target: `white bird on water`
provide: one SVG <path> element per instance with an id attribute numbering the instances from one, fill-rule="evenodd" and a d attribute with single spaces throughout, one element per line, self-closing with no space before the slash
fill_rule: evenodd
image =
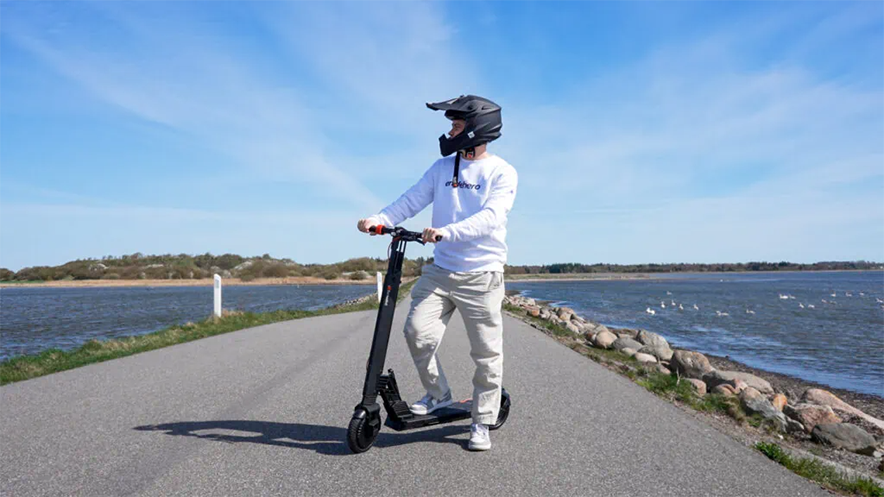
<path id="1" fill-rule="evenodd" d="M 779 294 L 779 298 L 782 299 L 789 299 L 789 295 Z"/>
<path id="2" fill-rule="evenodd" d="M 813 309 L 816 307 L 812 304 L 808 304 L 808 306 L 807 307 L 811 309 Z"/>
<path id="3" fill-rule="evenodd" d="M 799 307 L 803 309 L 805 308 L 804 304 L 800 303 L 799 302 Z"/>
<path id="4" fill-rule="evenodd" d="M 665 303 L 662 300 L 661 302 L 661 308 L 665 309 L 666 307 Z"/>
<path id="5" fill-rule="evenodd" d="M 668 292 L 667 290 L 666 295 L 672 295 L 672 294 L 669 290 Z"/>
<path id="6" fill-rule="evenodd" d="M 652 309 L 649 307 L 647 307 L 646 312 L 647 313 L 651 315 L 655 315 L 656 312 Z"/>
<path id="7" fill-rule="evenodd" d="M 884 303 L 884 300 L 881 299 L 876 297 L 876 302 L 879 303 Z"/>
<path id="8" fill-rule="evenodd" d="M 724 316 L 729 316 L 729 314 L 727 313 L 723 313 L 720 311 L 716 311 L 717 316 L 721 317 Z"/>
<path id="9" fill-rule="evenodd" d="M 833 292 L 830 296 L 832 297 L 836 297 L 836 293 Z"/>
<path id="10" fill-rule="evenodd" d="M 678 306 L 680 311 L 683 311 L 684 309 L 682 305 L 683 304 L 679 304 L 679 306 Z"/>
<path id="11" fill-rule="evenodd" d="M 699 310 L 699 308 L 695 303 L 693 306 L 694 310 Z"/>
<path id="12" fill-rule="evenodd" d="M 676 306 L 676 302 L 675 304 L 674 300 L 671 300 L 671 306 L 674 307 Z"/>
<path id="13" fill-rule="evenodd" d="M 848 297 L 852 297 L 852 294 L 848 292 L 845 292 L 845 296 Z"/>
<path id="14" fill-rule="evenodd" d="M 755 315 L 755 311 L 754 310 L 746 309 L 746 313 L 749 314 Z"/>
<path id="15" fill-rule="evenodd" d="M 821 299 L 822 303 L 828 303 L 825 299 Z"/>

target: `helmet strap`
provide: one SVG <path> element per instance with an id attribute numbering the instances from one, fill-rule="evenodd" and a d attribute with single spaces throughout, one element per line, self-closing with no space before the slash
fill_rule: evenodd
<path id="1" fill-rule="evenodd" d="M 458 186 L 458 178 L 460 158 L 460 153 L 455 154 L 454 173 L 452 183 L 452 188 L 457 188 Z"/>
<path id="2" fill-rule="evenodd" d="M 463 153 L 465 159 L 471 160 L 475 158 L 475 147 L 468 147 L 470 148 L 463 149 L 462 153 Z"/>

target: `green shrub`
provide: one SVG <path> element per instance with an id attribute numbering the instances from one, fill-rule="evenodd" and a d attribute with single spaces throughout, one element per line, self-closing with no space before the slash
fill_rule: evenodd
<path id="1" fill-rule="evenodd" d="M 364 271 L 358 271 L 349 275 L 349 279 L 355 281 L 360 281 L 364 280 L 368 278 L 368 274 Z"/>
<path id="2" fill-rule="evenodd" d="M 289 268 L 282 264 L 271 264 L 273 265 L 268 265 L 263 269 L 262 274 L 265 277 L 284 277 L 288 276 L 289 272 Z"/>

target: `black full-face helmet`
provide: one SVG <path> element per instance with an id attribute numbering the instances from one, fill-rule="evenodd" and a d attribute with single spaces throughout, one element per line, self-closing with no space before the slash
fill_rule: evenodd
<path id="1" fill-rule="evenodd" d="M 460 97 L 437 103 L 426 103 L 429 109 L 445 111 L 445 116 L 452 120 L 458 119 L 466 121 L 464 131 L 450 140 L 445 133 L 439 139 L 441 155 L 445 157 L 457 151 L 471 149 L 477 146 L 493 141 L 501 136 L 502 123 L 500 106 L 489 100 L 482 97 L 471 95 L 461 95 Z"/>

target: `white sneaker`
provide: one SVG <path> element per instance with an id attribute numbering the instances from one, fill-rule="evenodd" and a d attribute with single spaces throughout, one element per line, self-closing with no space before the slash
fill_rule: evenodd
<path id="1" fill-rule="evenodd" d="M 451 390 L 441 399 L 435 399 L 432 395 L 428 393 L 420 400 L 411 406 L 410 407 L 411 412 L 416 415 L 426 415 L 444 407 L 449 406 L 453 404 Z"/>
<path id="2" fill-rule="evenodd" d="M 471 434 L 468 447 L 471 450 L 483 451 L 491 448 L 490 436 L 488 427 L 484 424 L 473 423 L 471 426 Z"/>

